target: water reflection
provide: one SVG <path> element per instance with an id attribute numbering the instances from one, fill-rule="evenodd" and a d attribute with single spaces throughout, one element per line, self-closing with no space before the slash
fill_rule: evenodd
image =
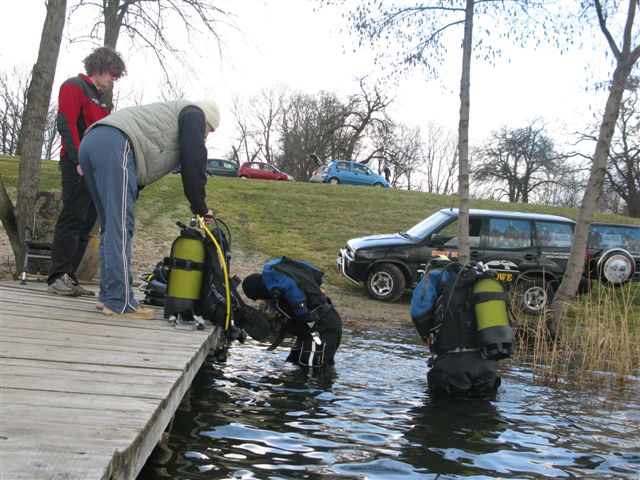
<path id="1" fill-rule="evenodd" d="M 334 368 L 315 375 L 285 362 L 286 349 L 268 352 L 258 343 L 235 346 L 226 365 L 206 364 L 175 417 L 172 433 L 161 460 L 149 462 L 142 478 L 167 478 L 390 479 L 454 478 L 458 477 L 495 478 L 587 477 L 636 478 L 640 467 L 640 426 L 635 391 L 627 391 L 624 396 L 607 398 L 604 406 L 593 405 L 593 400 L 563 391 L 534 386 L 526 372 L 515 371 L 503 373 L 503 386 L 493 400 L 431 398 L 427 392 L 424 347 L 417 342 L 413 330 L 389 332 L 373 331 L 347 331 Z"/>

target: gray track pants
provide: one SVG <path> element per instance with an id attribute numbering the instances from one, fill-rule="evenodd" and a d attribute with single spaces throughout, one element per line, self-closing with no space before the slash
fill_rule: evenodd
<path id="1" fill-rule="evenodd" d="M 100 223 L 100 287 L 99 300 L 116 313 L 122 313 L 139 308 L 139 304 L 135 298 L 132 286 L 131 259 L 131 241 L 135 225 L 134 213 L 137 188 L 134 154 L 125 135 L 117 129 L 109 126 L 97 126 L 89 131 L 82 140 L 79 151 L 79 161 L 83 171 L 86 183 L 95 204 Z"/>

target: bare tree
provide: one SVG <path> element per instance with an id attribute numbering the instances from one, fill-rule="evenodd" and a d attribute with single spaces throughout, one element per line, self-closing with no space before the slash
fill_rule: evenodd
<path id="1" fill-rule="evenodd" d="M 586 181 L 587 173 L 583 167 L 577 166 L 567 158 L 567 160 L 558 164 L 552 172 L 541 172 L 542 178 L 547 180 L 540 184 L 538 188 L 530 194 L 532 195 L 531 203 L 546 205 L 553 205 L 572 208 L 579 208 L 580 202 L 586 186 Z"/>
<path id="2" fill-rule="evenodd" d="M 43 159 L 51 160 L 58 156 L 61 144 L 61 138 L 57 128 L 56 120 L 58 111 L 58 106 L 56 101 L 49 109 L 46 118 L 44 132 Z"/>
<path id="3" fill-rule="evenodd" d="M 234 98 L 234 114 L 238 131 L 237 145 L 234 149 L 234 156 L 238 163 L 245 161 L 261 161 L 269 163 L 276 163 L 277 147 L 279 140 L 279 128 L 284 111 L 287 92 L 287 88 L 282 85 L 262 90 L 245 102 L 238 98 Z"/>
<path id="4" fill-rule="evenodd" d="M 19 180 L 17 202 L 15 208 L 7 192 L 4 183 L 0 181 L 0 217 L 9 238 L 14 254 L 16 265 L 21 265 L 24 251 L 23 244 L 26 226 L 33 217 L 36 194 L 39 186 L 44 130 L 64 25 L 66 6 L 66 0 L 48 1 L 46 7 L 47 11 L 42 32 L 37 61 L 32 70 L 31 81 L 28 88 L 26 105 L 21 124 L 21 137 L 18 143 L 21 147 L 21 159 L 19 169 Z"/>
<path id="5" fill-rule="evenodd" d="M 185 31 L 193 49 L 196 43 L 191 40 L 200 34 L 205 33 L 216 40 L 218 50 L 221 54 L 221 38 L 218 31 L 219 24 L 230 20 L 230 14 L 217 6 L 213 0 L 158 0 L 151 2 L 144 0 L 104 0 L 100 2 L 93 0 L 76 0 L 75 4 L 70 8 L 69 15 L 70 22 L 78 10 L 93 9 L 95 16 L 88 28 L 82 27 L 87 33 L 78 39 L 88 38 L 93 41 L 103 38 L 103 45 L 116 49 L 121 33 L 125 33 L 135 48 L 150 49 L 156 57 L 168 83 L 172 83 L 173 79 L 167 66 L 165 57 L 167 53 L 177 60 L 181 66 L 188 68 L 187 53 L 177 47 L 177 42 L 170 37 L 170 32 Z M 105 95 L 108 104 L 111 105 L 111 87 Z"/>
<path id="6" fill-rule="evenodd" d="M 321 159 L 341 158 L 345 142 L 341 129 L 348 114 L 345 106 L 334 93 L 320 92 L 315 95 L 297 93 L 290 96 L 287 101 L 279 128 L 279 138 L 280 152 L 278 156 L 278 162 L 286 170 L 290 172 L 297 178 L 307 178 L 317 166 L 309 154 L 313 153 Z"/>
<path id="7" fill-rule="evenodd" d="M 298 93 L 290 94 L 284 85 L 264 90 L 247 101 L 236 98 L 234 102 L 234 111 L 238 133 L 236 144 L 230 155 L 239 162 L 257 159 L 275 164 L 298 178 L 307 178 L 316 167 L 316 163 L 308 156 L 312 153 L 323 159 L 343 159 L 367 162 L 379 156 L 373 141 L 378 128 L 390 123 L 385 111 L 391 101 L 376 88 L 368 90 L 361 78 L 360 92 L 349 96 L 346 102 L 341 101 L 334 93 L 320 92 L 315 95 Z"/>
<path id="8" fill-rule="evenodd" d="M 490 182 L 504 194 L 507 201 L 514 203 L 529 203 L 530 194 L 552 180 L 559 165 L 563 158 L 555 150 L 554 142 L 544 133 L 544 127 L 536 125 L 539 121 L 535 121 L 523 128 L 511 129 L 504 127 L 497 131 L 492 132 L 491 137 L 480 151 L 473 172 L 474 178 L 481 182 Z"/>
<path id="9" fill-rule="evenodd" d="M 565 274 L 551 306 L 551 320 L 553 332 L 559 325 L 561 320 L 565 318 L 568 307 L 568 301 L 575 297 L 584 268 L 584 253 L 586 249 L 590 223 L 603 187 L 612 139 L 619 113 L 623 95 L 633 68 L 640 57 L 640 38 L 639 25 L 635 17 L 639 4 L 638 0 L 626 0 L 626 12 L 617 11 L 625 2 L 604 3 L 600 0 L 584 0 L 585 13 L 595 11 L 595 18 L 613 56 L 615 62 L 615 66 L 593 157 L 593 161 L 587 186 L 578 215 L 570 256 Z M 614 38 L 614 34 L 620 34 L 619 45 Z M 622 15 L 623 23 L 618 22 L 617 15 Z M 619 31 L 612 30 L 620 27 Z"/>
<path id="10" fill-rule="evenodd" d="M 0 135 L 2 139 L 2 153 L 6 155 L 19 155 L 18 150 L 18 141 L 20 133 L 21 123 L 27 98 L 27 91 L 31 78 L 30 73 L 13 68 L 10 73 L 4 72 L 0 72 Z"/>
<path id="11" fill-rule="evenodd" d="M 421 181 L 421 175 L 420 168 L 424 163 L 422 138 L 418 127 L 410 127 L 404 124 L 385 121 L 376 125 L 375 132 L 371 139 L 374 149 L 371 160 L 376 160 L 378 165 L 378 173 L 382 174 L 385 167 L 389 169 L 391 174 L 390 183 L 394 188 L 418 189 Z"/>
<path id="12" fill-rule="evenodd" d="M 383 94 L 376 85 L 372 91 L 368 91 L 365 84 L 366 78 L 359 79 L 360 93 L 355 95 L 350 96 L 347 108 L 350 114 L 343 128 L 347 130 L 348 144 L 344 153 L 345 159 L 350 160 L 356 158 L 356 149 L 368 129 L 374 128 L 378 125 L 385 122 L 386 118 L 385 109 L 392 103 L 392 99 Z M 368 158 L 363 159 L 367 162 Z"/>
<path id="13" fill-rule="evenodd" d="M 611 191 L 615 193 L 626 205 L 626 214 L 633 217 L 640 218 L 640 104 L 638 86 L 629 90 L 628 95 L 623 99 L 617 124 L 617 131 L 614 137 L 606 173 L 606 179 Z"/>
<path id="14" fill-rule="evenodd" d="M 454 133 L 446 131 L 440 126 L 430 122 L 427 126 L 423 134 L 424 144 L 423 143 L 424 166 L 422 171 L 424 190 L 431 193 L 436 193 L 446 195 L 452 195 L 458 190 L 457 181 L 458 175 L 457 173 L 458 161 L 457 138 Z"/>
<path id="15" fill-rule="evenodd" d="M 362 40 L 367 39 L 373 44 L 383 44 L 383 49 L 394 50 L 397 54 L 397 62 L 388 62 L 388 51 L 381 51 L 376 58 L 392 66 L 395 72 L 398 66 L 408 69 L 418 65 L 424 67 L 429 74 L 437 74 L 437 66 L 447 58 L 447 44 L 461 44 L 457 42 L 445 42 L 446 34 L 456 27 L 462 27 L 462 64 L 460 86 L 460 109 L 458 131 L 458 187 L 460 215 L 458 236 L 459 240 L 460 262 L 469 261 L 468 227 L 469 191 L 469 171 L 470 70 L 472 53 L 485 52 L 485 60 L 500 52 L 497 48 L 492 48 L 488 38 L 491 33 L 511 37 L 524 41 L 529 33 L 521 22 L 516 29 L 499 30 L 504 23 L 516 24 L 522 13 L 527 13 L 539 4 L 525 0 L 508 2 L 488 0 L 484 1 L 466 0 L 434 0 L 406 5 L 395 2 L 386 3 L 382 0 L 367 0 L 352 9 L 347 17 L 353 29 Z M 492 25 L 479 31 L 479 35 L 474 41 L 473 30 L 475 16 L 484 16 L 492 18 Z M 329 6 L 338 2 L 334 0 L 324 0 Z"/>

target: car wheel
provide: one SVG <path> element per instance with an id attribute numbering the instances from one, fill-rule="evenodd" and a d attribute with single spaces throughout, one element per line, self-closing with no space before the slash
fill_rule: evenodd
<path id="1" fill-rule="evenodd" d="M 597 262 L 597 270 L 599 278 L 605 283 L 611 286 L 619 286 L 625 284 L 631 280 L 634 276 L 635 264 L 633 257 L 627 252 L 623 250 L 616 250 L 605 253 Z"/>
<path id="2" fill-rule="evenodd" d="M 552 284 L 548 281 L 540 277 L 526 278 L 520 280 L 517 285 L 518 292 L 521 297 L 521 308 L 524 313 L 528 315 L 541 315 L 544 311 L 552 302 L 554 294 L 554 290 Z"/>
<path id="3" fill-rule="evenodd" d="M 328 183 L 335 185 L 338 185 L 340 182 L 338 178 L 334 177 L 333 177 L 329 179 Z"/>
<path id="4" fill-rule="evenodd" d="M 365 288 L 369 296 L 374 299 L 384 301 L 393 302 L 399 299 L 402 295 L 405 284 L 405 278 L 401 271 L 396 265 L 390 264 L 379 264 L 371 269 L 365 281 Z"/>
<path id="5" fill-rule="evenodd" d="M 240 178 L 242 179 L 246 179 L 250 178 L 248 176 L 243 174 L 244 175 L 240 175 Z"/>
<path id="6" fill-rule="evenodd" d="M 372 186 L 378 188 L 383 188 L 383 184 L 379 182 L 376 183 Z"/>

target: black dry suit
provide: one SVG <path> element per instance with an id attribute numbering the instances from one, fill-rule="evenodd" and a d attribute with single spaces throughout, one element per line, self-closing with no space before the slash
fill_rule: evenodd
<path id="1" fill-rule="evenodd" d="M 262 281 L 271 297 L 272 305 L 289 319 L 271 348 L 276 348 L 287 334 L 295 336 L 296 341 L 286 361 L 310 367 L 320 367 L 334 364 L 334 356 L 341 342 L 342 324 L 340 317 L 329 299 L 320 289 L 323 279 L 323 272 L 307 262 L 292 260 L 286 257 L 280 257 L 266 263 L 263 269 Z"/>
<path id="2" fill-rule="evenodd" d="M 412 320 L 422 338 L 437 355 L 428 374 L 429 389 L 436 392 L 451 394 L 484 394 L 494 392 L 500 384 L 500 380 L 497 376 L 497 361 L 485 358 L 481 353 L 477 341 L 477 328 L 472 301 L 472 289 L 480 274 L 473 268 L 464 267 L 457 263 L 452 263 L 443 268 L 430 270 L 417 285 L 413 293 L 410 312 Z"/>

